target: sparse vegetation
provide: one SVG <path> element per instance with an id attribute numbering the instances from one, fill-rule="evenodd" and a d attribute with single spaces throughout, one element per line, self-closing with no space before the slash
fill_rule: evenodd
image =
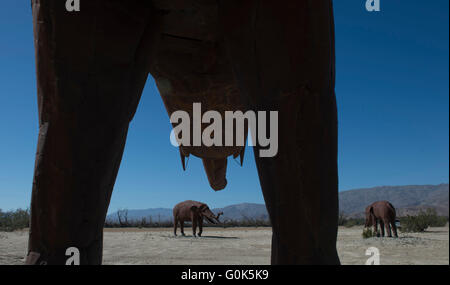
<path id="1" fill-rule="evenodd" d="M 3 212 L 0 208 L 0 231 L 11 231 L 18 230 L 29 227 L 29 221 L 30 219 L 29 210 L 18 209 L 14 211 Z"/>
<path id="2" fill-rule="evenodd" d="M 418 215 L 414 216 L 407 215 L 409 216 L 399 218 L 400 220 L 401 226 L 400 230 L 403 232 L 421 232 L 425 231 L 429 227 L 440 227 L 445 226 L 448 221 L 448 218 L 443 216 L 438 216 L 435 209 L 430 208 L 425 211 L 420 211 Z"/>
<path id="3" fill-rule="evenodd" d="M 128 216 L 128 210 L 122 209 L 117 212 L 117 219 L 113 220 L 110 219 L 106 221 L 104 227 L 109 228 L 158 228 L 173 227 L 173 220 L 161 220 L 160 218 L 144 217 L 140 219 L 130 219 Z M 13 211 L 3 212 L 0 208 L 0 231 L 11 231 L 23 229 L 29 227 L 30 214 L 28 208 L 27 210 L 19 209 Z M 265 217 L 255 218 L 244 217 L 243 219 L 238 220 L 228 219 L 224 220 L 219 224 L 211 224 L 206 222 L 202 225 L 205 227 L 270 227 L 270 222 Z M 186 221 L 185 226 L 191 225 Z"/>
<path id="4" fill-rule="evenodd" d="M 108 220 L 104 223 L 106 228 L 130 228 L 134 227 L 139 228 L 156 228 L 173 227 L 173 221 L 164 220 L 162 221 L 158 218 L 156 222 L 152 217 L 146 217 L 139 219 L 128 219 L 128 210 L 119 210 L 117 213 L 117 220 Z M 270 227 L 270 223 L 268 219 L 263 217 L 257 218 L 252 218 L 244 216 L 244 218 L 239 220 L 230 219 L 226 219 L 222 221 L 222 223 L 217 224 L 213 224 L 206 222 L 203 225 L 203 227 Z M 190 222 L 185 222 L 185 227 L 191 224 Z"/>
<path id="5" fill-rule="evenodd" d="M 156 228 L 173 227 L 173 221 L 154 221 L 151 217 L 145 218 L 146 217 L 139 219 L 130 219 L 126 218 L 115 221 L 111 220 L 107 220 L 105 223 L 104 227 L 109 228 Z"/>
<path id="6" fill-rule="evenodd" d="M 338 226 L 342 226 L 350 228 L 350 227 L 364 225 L 365 223 L 365 219 L 363 218 L 349 218 L 347 217 L 342 213 L 339 214 L 338 222 Z"/>
<path id="7" fill-rule="evenodd" d="M 173 221 L 164 221 L 158 222 L 154 221 L 151 217 L 147 218 L 143 218 L 139 220 L 127 220 L 127 222 L 122 221 L 122 222 L 107 220 L 105 223 L 105 227 L 108 228 L 158 228 L 173 227 Z M 221 223 L 217 224 L 213 224 L 205 222 L 202 227 L 271 227 L 270 222 L 267 220 L 249 218 L 249 219 L 236 220 L 230 219 L 225 220 Z M 185 222 L 185 227 L 191 226 L 191 222 Z"/>
<path id="8" fill-rule="evenodd" d="M 252 218 L 245 216 L 244 217 L 244 218 L 240 220 L 227 219 L 223 221 L 222 226 L 225 227 L 270 227 L 271 225 L 269 220 L 263 217 L 256 218 Z"/>

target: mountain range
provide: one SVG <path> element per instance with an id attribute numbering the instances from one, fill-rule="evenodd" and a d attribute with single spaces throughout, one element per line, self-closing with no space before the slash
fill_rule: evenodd
<path id="1" fill-rule="evenodd" d="M 397 186 L 381 186 L 377 187 L 348 190 L 339 192 L 339 208 L 341 213 L 349 217 L 363 217 L 366 206 L 375 201 L 382 200 L 388 200 L 396 207 L 398 216 L 412 215 L 417 214 L 420 210 L 428 208 L 434 208 L 439 215 L 449 216 L 449 184 L 440 184 L 438 185 L 419 185 Z M 220 220 L 225 220 L 259 219 L 268 220 L 268 214 L 264 204 L 246 203 L 242 203 L 219 208 L 212 209 L 213 213 L 224 212 Z M 151 217 L 152 221 L 165 221 L 172 220 L 172 209 L 168 208 L 151 208 L 149 209 L 127 210 L 127 215 L 129 220 L 139 220 L 144 217 L 148 219 Z M 117 211 L 107 216 L 107 220 L 113 221 L 117 221 Z"/>
<path id="2" fill-rule="evenodd" d="M 375 201 L 382 200 L 388 200 L 393 204 L 397 211 L 397 216 L 414 215 L 419 211 L 428 208 L 433 208 L 437 211 L 438 215 L 449 216 L 449 184 L 440 184 L 438 185 L 420 185 L 398 186 L 384 186 L 369 188 L 344 191 L 339 193 L 339 204 L 340 212 L 348 216 L 360 216 L 364 213 L 365 207 Z"/>

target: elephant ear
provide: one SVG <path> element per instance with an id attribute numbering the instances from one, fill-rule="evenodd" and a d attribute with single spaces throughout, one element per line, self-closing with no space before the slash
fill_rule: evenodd
<path id="1" fill-rule="evenodd" d="M 200 211 L 202 211 L 206 209 L 207 207 L 207 205 L 206 204 L 202 204 L 199 208 Z"/>
<path id="2" fill-rule="evenodd" d="M 196 205 L 192 205 L 190 209 L 191 211 L 196 212 L 198 211 L 198 207 Z"/>

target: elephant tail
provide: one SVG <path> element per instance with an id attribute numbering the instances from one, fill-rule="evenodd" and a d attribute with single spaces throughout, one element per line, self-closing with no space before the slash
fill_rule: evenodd
<path id="1" fill-rule="evenodd" d="M 389 201 L 388 204 L 392 209 L 394 209 L 395 212 L 395 208 Z"/>
<path id="2" fill-rule="evenodd" d="M 394 206 L 389 202 L 388 203 L 390 207 L 391 207 L 393 211 L 394 217 L 396 216 L 396 210 Z"/>

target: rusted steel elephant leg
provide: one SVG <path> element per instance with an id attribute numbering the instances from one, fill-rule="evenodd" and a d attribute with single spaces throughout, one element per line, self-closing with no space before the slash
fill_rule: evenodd
<path id="1" fill-rule="evenodd" d="M 334 32 L 331 0 L 273 1 L 269 0 L 239 1 L 222 0 L 220 4 L 219 12 L 223 31 L 237 80 L 249 109 L 261 111 L 278 111 L 279 121 L 279 144 L 277 156 L 271 157 L 262 157 L 259 152 L 262 147 L 256 146 L 254 150 L 262 189 L 273 228 L 271 264 L 339 264 L 336 248 L 338 209 L 337 135 L 337 114 L 334 91 Z"/>
<path id="2" fill-rule="evenodd" d="M 381 218 L 380 220 L 380 227 L 381 237 L 384 237 L 385 235 L 385 224 L 383 220 Z"/>
<path id="3" fill-rule="evenodd" d="M 196 237 L 196 231 L 198 220 L 196 218 L 192 217 L 192 228 L 193 236 Z"/>
<path id="4" fill-rule="evenodd" d="M 392 224 L 392 229 L 395 237 L 398 237 L 397 228 L 396 224 L 395 223 L 395 218 L 394 221 Z"/>
<path id="5" fill-rule="evenodd" d="M 174 234 L 176 237 L 177 227 L 179 222 L 178 219 L 174 218 Z"/>
<path id="6" fill-rule="evenodd" d="M 39 135 L 32 193 L 28 264 L 65 264 L 65 252 L 68 247 L 77 247 L 80 253 L 80 264 L 99 264 L 102 260 L 102 234 L 105 217 L 124 148 L 129 123 L 133 116 L 147 77 L 151 42 L 154 17 L 150 16 L 152 10 L 147 1 L 92 0 L 82 2 L 81 12 L 68 13 L 65 8 L 65 1 L 55 0 L 32 0 L 37 66 L 38 100 L 39 112 Z"/>
<path id="7" fill-rule="evenodd" d="M 386 232 L 388 237 L 392 237 L 391 227 L 390 225 L 390 221 L 388 220 L 385 221 L 385 226 Z"/>
<path id="8" fill-rule="evenodd" d="M 199 230 L 198 235 L 200 237 L 202 233 L 203 229 L 203 218 L 201 217 L 199 218 L 197 223 L 198 223 Z"/>
<path id="9" fill-rule="evenodd" d="M 182 220 L 180 220 L 180 231 L 183 237 L 184 235 L 185 237 L 184 228 L 184 221 Z"/>

